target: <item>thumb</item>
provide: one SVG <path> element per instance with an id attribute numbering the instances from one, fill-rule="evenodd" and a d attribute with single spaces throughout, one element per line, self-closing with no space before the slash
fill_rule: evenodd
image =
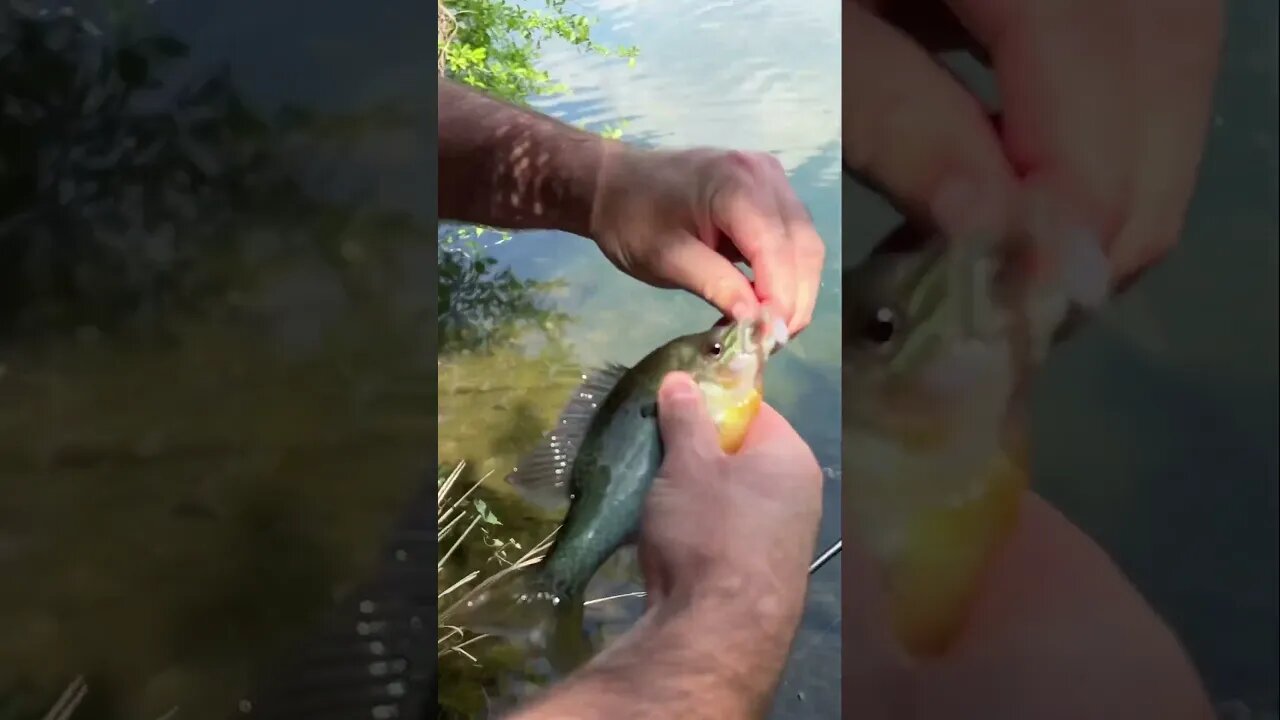
<path id="1" fill-rule="evenodd" d="M 658 423 L 667 458 L 678 462 L 680 458 L 713 455 L 721 452 L 718 431 L 706 408 L 702 395 L 691 377 L 683 372 L 672 372 L 665 377 L 658 394 Z"/>

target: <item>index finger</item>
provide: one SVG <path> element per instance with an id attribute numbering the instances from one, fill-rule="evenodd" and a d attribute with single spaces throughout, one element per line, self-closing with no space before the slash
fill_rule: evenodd
<path id="1" fill-rule="evenodd" d="M 756 294 L 761 303 L 769 303 L 783 314 L 789 326 L 795 313 L 794 256 L 788 243 L 782 214 L 771 188 L 742 173 L 719 190 L 712 199 L 711 208 L 716 225 L 727 235 L 752 269 Z"/>
<path id="2" fill-rule="evenodd" d="M 783 214 L 792 249 L 795 266 L 795 311 L 788 323 L 788 334 L 793 337 L 805 328 L 811 322 L 821 284 L 821 277 L 825 259 L 825 244 L 817 232 L 808 210 L 785 183 L 779 192 L 778 202 Z"/>

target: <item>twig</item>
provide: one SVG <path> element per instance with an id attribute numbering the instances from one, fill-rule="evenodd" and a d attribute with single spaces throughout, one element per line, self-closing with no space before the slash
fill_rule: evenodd
<path id="1" fill-rule="evenodd" d="M 479 571 L 472 571 L 472 572 L 442 592 L 438 593 L 438 599 L 443 597 L 458 588 L 472 581 L 479 575 Z"/>
<path id="2" fill-rule="evenodd" d="M 522 568 L 539 563 L 543 558 L 542 554 L 549 548 L 552 540 L 560 528 L 558 527 L 531 549 L 514 564 L 486 578 L 460 598 L 441 612 L 438 617 L 442 621 L 452 616 L 457 609 L 465 605 L 481 593 L 513 572 Z"/>
<path id="3" fill-rule="evenodd" d="M 444 76 L 446 71 L 448 48 L 455 36 L 457 31 L 456 17 L 446 6 L 443 0 L 438 0 L 438 72 L 440 76 Z"/>
<path id="4" fill-rule="evenodd" d="M 43 720 L 67 720 L 76 709 L 83 699 L 88 689 L 83 676 L 77 676 L 64 691 L 45 716 Z"/>

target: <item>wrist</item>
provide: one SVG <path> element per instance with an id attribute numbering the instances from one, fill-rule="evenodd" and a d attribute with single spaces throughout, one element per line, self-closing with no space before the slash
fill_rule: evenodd
<path id="1" fill-rule="evenodd" d="M 643 164 L 649 152 L 618 141 L 600 137 L 597 141 L 595 164 L 591 177 L 591 195 L 590 212 L 584 219 L 584 230 L 578 233 L 599 245 L 607 243 L 616 233 L 615 229 L 626 213 L 625 205 L 628 193 L 634 193 L 638 187 L 643 187 L 645 183 L 636 181 L 643 173 Z"/>
<path id="2" fill-rule="evenodd" d="M 807 587 L 805 577 L 793 582 L 761 566 L 748 568 L 718 568 L 701 575 L 695 580 L 677 584 L 654 604 L 654 625 L 673 625 L 688 624 L 703 627 L 717 627 L 728 631 L 734 628 L 751 627 L 764 638 L 776 638 L 788 644 L 803 613 Z M 706 637 L 714 639 L 717 633 L 704 633 Z"/>

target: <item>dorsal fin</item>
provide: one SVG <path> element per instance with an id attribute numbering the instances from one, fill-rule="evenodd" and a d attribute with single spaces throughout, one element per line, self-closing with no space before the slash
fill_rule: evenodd
<path id="1" fill-rule="evenodd" d="M 629 369 L 623 365 L 611 363 L 583 375 L 583 382 L 576 387 L 551 430 L 544 435 L 538 446 L 522 459 L 506 480 L 524 496 L 539 505 L 556 507 L 568 501 L 570 472 L 578 450 L 589 425 L 605 398 Z"/>

